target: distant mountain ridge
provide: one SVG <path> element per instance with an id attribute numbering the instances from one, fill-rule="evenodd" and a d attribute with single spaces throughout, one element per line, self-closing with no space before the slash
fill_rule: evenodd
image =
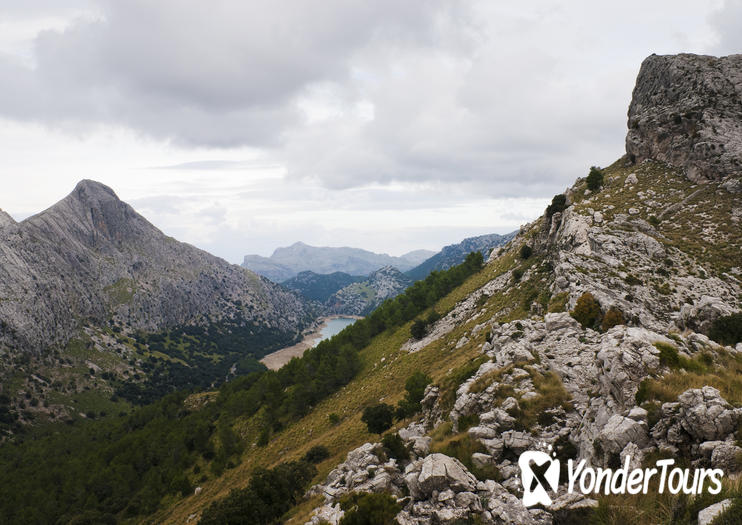
<path id="1" fill-rule="evenodd" d="M 404 291 L 413 282 L 395 267 L 387 266 L 374 272 L 362 281 L 355 282 L 339 290 L 326 300 L 325 305 L 329 313 L 335 314 L 356 315 L 365 316 L 374 310 L 386 300 L 395 297 Z"/>
<path id="2" fill-rule="evenodd" d="M 337 272 L 342 272 L 350 275 L 365 276 L 385 266 L 392 266 L 403 272 L 414 267 L 435 253 L 427 250 L 416 250 L 398 257 L 376 253 L 358 248 L 342 247 L 317 247 L 308 245 L 302 242 L 297 242 L 290 246 L 277 248 L 269 258 L 258 255 L 245 255 L 242 266 L 268 278 L 275 282 L 282 282 L 297 276 L 301 271 L 311 271 L 318 274 L 331 274 Z"/>
<path id="3" fill-rule="evenodd" d="M 496 234 L 489 234 L 467 238 L 459 243 L 446 246 L 439 252 L 429 258 L 416 267 L 405 272 L 406 276 L 414 281 L 424 279 L 430 272 L 438 270 L 444 270 L 456 265 L 462 263 L 468 254 L 475 251 L 480 251 L 486 260 L 490 251 L 494 248 L 504 245 L 512 239 L 517 232 L 512 232 L 504 235 Z"/>
<path id="4" fill-rule="evenodd" d="M 365 277 L 361 276 L 353 276 L 343 272 L 336 272 L 329 274 L 319 274 L 308 270 L 301 272 L 296 276 L 281 283 L 283 286 L 296 291 L 309 300 L 317 301 L 323 303 L 329 299 L 334 293 L 343 288 L 356 282 L 364 281 Z"/>

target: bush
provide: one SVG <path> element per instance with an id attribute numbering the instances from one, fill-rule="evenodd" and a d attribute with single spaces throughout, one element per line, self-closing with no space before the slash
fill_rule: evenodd
<path id="1" fill-rule="evenodd" d="M 426 387 L 432 382 L 432 378 L 426 374 L 420 371 L 415 371 L 407 380 L 405 384 L 406 393 L 405 398 L 398 403 L 397 415 L 399 420 L 411 416 L 420 411 L 421 407 L 420 402 L 423 398 Z"/>
<path id="2" fill-rule="evenodd" d="M 521 268 L 516 268 L 512 271 L 512 275 L 514 282 L 518 282 L 520 281 L 522 277 L 524 272 Z"/>
<path id="3" fill-rule="evenodd" d="M 311 448 L 303 457 L 303 461 L 314 464 L 317 464 L 330 457 L 330 453 L 326 446 L 318 445 Z"/>
<path id="4" fill-rule="evenodd" d="M 602 312 L 600 304 L 596 298 L 589 292 L 584 292 L 578 299 L 576 303 L 575 308 L 571 313 L 572 317 L 578 321 L 584 328 L 596 328 L 599 326 L 602 319 Z"/>
<path id="5" fill-rule="evenodd" d="M 402 440 L 398 434 L 394 433 L 390 433 L 383 436 L 382 443 L 389 457 L 395 458 L 401 461 L 407 461 L 409 458 L 409 451 L 403 440 Z"/>
<path id="6" fill-rule="evenodd" d="M 564 211 L 567 206 L 566 196 L 563 194 L 558 194 L 553 197 L 551 204 L 546 208 L 546 214 L 547 218 L 551 218 L 555 213 Z"/>
<path id="7" fill-rule="evenodd" d="M 253 474 L 247 489 L 233 489 L 226 498 L 212 503 L 204 512 L 198 525 L 213 525 L 247 523 L 274 523 L 302 497 L 309 483 L 316 473 L 315 467 L 305 462 L 283 463 L 271 470 L 257 469 Z"/>
<path id="8" fill-rule="evenodd" d="M 384 493 L 352 493 L 341 500 L 340 504 L 345 513 L 340 522 L 341 525 L 394 525 L 396 522 L 395 517 L 401 509 L 401 505 L 391 495 Z"/>
<path id="9" fill-rule="evenodd" d="M 592 191 L 596 191 L 600 189 L 603 185 L 604 177 L 602 170 L 595 166 L 591 166 L 589 174 L 586 180 L 588 189 Z"/>
<path id="10" fill-rule="evenodd" d="M 411 336 L 416 340 L 420 340 L 426 335 L 427 329 L 427 323 L 420 319 L 415 320 L 410 329 Z"/>
<path id="11" fill-rule="evenodd" d="M 365 408 L 361 419 L 367 425 L 368 431 L 372 433 L 381 434 L 386 430 L 391 427 L 393 419 L 394 413 L 393 407 L 384 403 Z"/>
<path id="12" fill-rule="evenodd" d="M 611 307 L 606 313 L 602 321 L 601 326 L 601 330 L 606 331 L 615 326 L 625 324 L 625 320 L 623 314 L 620 310 L 615 307 Z"/>
<path id="13" fill-rule="evenodd" d="M 521 246 L 519 253 L 520 258 L 524 260 L 530 258 L 533 252 L 533 251 L 530 245 L 525 244 Z"/>
<path id="14" fill-rule="evenodd" d="M 712 324 L 709 333 L 709 337 L 720 344 L 725 345 L 733 346 L 742 341 L 742 313 L 737 313 L 730 315 L 717 318 Z"/>

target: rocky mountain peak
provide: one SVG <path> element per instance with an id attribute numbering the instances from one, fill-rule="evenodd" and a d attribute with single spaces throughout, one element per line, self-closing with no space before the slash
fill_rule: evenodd
<path id="1" fill-rule="evenodd" d="M 11 225 L 16 223 L 14 219 L 6 212 L 1 209 L 0 210 L 0 228 L 2 228 L 6 226 Z"/>
<path id="2" fill-rule="evenodd" d="M 72 196 L 86 202 L 102 202 L 114 200 L 115 201 L 120 201 L 118 197 L 111 188 L 99 182 L 88 179 L 82 179 L 76 186 L 71 195 Z"/>
<path id="3" fill-rule="evenodd" d="M 639 163 L 647 159 L 662 161 L 684 170 L 687 177 L 696 182 L 707 180 L 721 180 L 728 176 L 742 178 L 742 54 L 720 57 L 681 54 L 664 56 L 652 55 L 642 62 L 628 113 L 628 133 L 626 139 L 626 150 L 632 162 Z"/>

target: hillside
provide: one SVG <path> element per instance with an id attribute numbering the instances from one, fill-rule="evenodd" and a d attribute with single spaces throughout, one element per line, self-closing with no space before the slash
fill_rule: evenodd
<path id="1" fill-rule="evenodd" d="M 395 268 L 388 266 L 371 273 L 367 278 L 350 284 L 337 291 L 325 301 L 325 308 L 330 314 L 351 315 L 366 315 L 378 307 L 383 301 L 395 297 L 406 289 L 413 282 Z"/>
<path id="2" fill-rule="evenodd" d="M 0 364 L 4 395 L 14 399 L 22 396 L 35 403 L 21 402 L 16 405 L 16 417 L 26 421 L 34 417 L 60 417 L 72 413 L 125 408 L 120 404 L 107 402 L 113 392 L 132 402 L 151 400 L 169 389 L 194 385 L 206 386 L 224 377 L 235 363 L 250 356 L 257 357 L 294 340 L 315 315 L 300 297 L 252 273 L 163 234 L 104 185 L 88 180 L 80 182 L 71 194 L 47 210 L 18 223 L 6 216 L 0 228 L 0 346 L 5 354 Z M 254 361 L 243 363 L 245 371 L 259 367 Z M 93 400 L 95 390 L 102 393 L 101 399 Z"/>
<path id="3" fill-rule="evenodd" d="M 275 282 L 282 282 L 297 276 L 301 271 L 311 271 L 318 274 L 328 274 L 339 272 L 357 276 L 365 276 L 385 266 L 392 266 L 401 271 L 409 270 L 431 256 L 434 253 L 426 250 L 418 250 L 396 257 L 385 254 L 377 254 L 363 249 L 344 247 L 315 247 L 299 242 L 290 246 L 277 248 L 269 258 L 257 255 L 246 255 L 243 262 L 242 266 L 268 278 Z"/>
<path id="4" fill-rule="evenodd" d="M 254 374 L 223 385 L 218 391 L 175 396 L 123 418 L 80 425 L 0 451 L 0 463 L 12 483 L 0 484 L 0 516 L 31 523 L 49 515 L 69 521 L 140 523 L 225 523 L 230 518 L 251 522 L 338 523 L 343 517 L 365 511 L 404 524 L 698 523 L 700 511 L 728 498 L 728 523 L 739 522 L 742 494 L 735 476 L 742 472 L 742 317 L 742 183 L 737 172 L 703 172 L 692 157 L 679 165 L 669 163 L 671 150 L 659 150 L 641 161 L 630 153 L 603 169 L 593 168 L 504 246 L 494 251 L 485 265 L 475 254 L 446 272 L 436 272 L 279 371 Z M 539 450 L 562 462 L 582 459 L 595 468 L 654 467 L 659 459 L 672 459 L 682 466 L 723 470 L 721 493 L 696 496 L 657 491 L 656 477 L 645 495 L 568 494 L 564 475 L 548 504 L 525 508 L 518 457 L 526 450 Z M 726 71 L 713 57 L 676 56 L 647 58 L 633 93 L 670 93 L 669 79 L 656 71 L 681 69 L 701 101 L 719 83 L 730 82 L 739 94 L 738 76 L 725 74 L 708 85 L 705 71 Z M 674 129 L 678 137 L 665 137 L 666 130 L 646 129 L 646 139 L 670 149 L 687 139 L 686 133 L 708 136 L 713 121 L 697 120 L 692 130 Z M 362 418 L 366 409 L 382 403 L 398 409 L 389 428 L 372 433 Z M 716 147 L 698 165 L 733 165 L 724 148 Z M 632 103 L 639 123 L 654 109 Z"/>
<path id="5" fill-rule="evenodd" d="M 251 468 L 299 459 L 314 445 L 326 445 L 331 455 L 320 463 L 308 499 L 287 515 L 289 523 L 336 521 L 344 514 L 338 503 L 351 491 L 386 493 L 400 497 L 399 523 L 449 523 L 475 517 L 485 523 L 659 523 L 695 523 L 699 511 L 724 498 L 736 503 L 742 495 L 731 476 L 742 467 L 735 459 L 742 450 L 734 438 L 742 418 L 739 379 L 740 330 L 725 320 L 742 308 L 742 240 L 739 225 L 742 207 L 738 178 L 721 173 L 699 186 L 684 169 L 649 159 L 636 166 L 628 155 L 602 171 L 602 184 L 590 191 L 582 178 L 502 250 L 493 255 L 486 267 L 432 308 L 443 317 L 429 325 L 422 340 L 410 339 L 411 322 L 375 337 L 360 354 L 363 366 L 353 381 L 275 437 L 265 448 L 253 446 L 235 471 L 205 484 L 200 496 L 191 496 L 156 519 L 174 523 L 199 514 L 233 488 L 246 486 Z M 633 465 L 653 465 L 658 458 L 671 457 L 685 464 L 723 469 L 723 493 L 690 498 L 652 492 L 643 496 L 565 495 L 563 484 L 550 507 L 527 510 L 520 501 L 519 469 L 513 462 L 523 450 L 538 449 L 546 442 L 560 459 L 579 458 L 601 467 L 620 465 L 628 455 Z M 360 420 L 364 408 L 380 402 L 395 404 L 404 397 L 404 383 L 416 370 L 429 374 L 433 383 L 424 393 L 421 418 L 399 420 L 390 430 L 410 446 L 409 457 L 391 456 Z M 666 62 L 685 61 L 686 57 L 663 57 Z M 639 85 L 651 81 L 640 74 Z"/>
<path id="6" fill-rule="evenodd" d="M 424 261 L 419 265 L 412 269 L 405 272 L 405 275 L 414 281 L 422 279 L 430 273 L 430 272 L 444 270 L 461 263 L 469 253 L 476 251 L 480 252 L 486 259 L 489 255 L 491 250 L 507 243 L 515 236 L 515 232 L 503 235 L 495 234 L 490 234 L 467 238 L 459 243 L 445 246 L 442 250 Z"/>
<path id="7" fill-rule="evenodd" d="M 285 287 L 296 291 L 304 297 L 310 300 L 323 303 L 339 290 L 351 284 L 364 280 L 364 276 L 353 276 L 343 272 L 334 272 L 330 274 L 318 274 L 309 270 L 300 272 L 294 277 L 281 283 Z"/>

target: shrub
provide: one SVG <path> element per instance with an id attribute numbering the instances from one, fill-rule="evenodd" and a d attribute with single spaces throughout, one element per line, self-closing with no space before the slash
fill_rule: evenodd
<path id="1" fill-rule="evenodd" d="M 601 330 L 606 331 L 615 326 L 625 324 L 625 320 L 623 314 L 620 310 L 615 307 L 611 307 L 606 313 L 602 321 L 601 326 Z"/>
<path id="2" fill-rule="evenodd" d="M 304 455 L 303 460 L 308 463 L 317 464 L 321 462 L 330 457 L 330 453 L 326 446 L 318 445 L 313 447 Z"/>
<path id="3" fill-rule="evenodd" d="M 526 259 L 530 258 L 533 252 L 533 251 L 530 245 L 525 244 L 521 246 L 519 253 L 520 258 L 526 260 Z"/>
<path id="4" fill-rule="evenodd" d="M 551 204 L 546 208 L 546 214 L 547 218 L 551 218 L 555 213 L 564 211 L 567 206 L 566 196 L 563 194 L 558 194 L 553 197 Z"/>
<path id="5" fill-rule="evenodd" d="M 524 272 L 521 268 L 515 268 L 512 272 L 512 276 L 514 281 L 516 282 L 520 281 L 522 277 Z"/>
<path id="6" fill-rule="evenodd" d="M 588 189 L 592 191 L 596 191 L 600 189 L 603 185 L 604 177 L 602 170 L 595 166 L 591 166 L 590 170 L 586 180 Z"/>
<path id="7" fill-rule="evenodd" d="M 578 299 L 576 303 L 575 308 L 571 313 L 572 317 L 576 319 L 584 328 L 596 328 L 599 326 L 602 319 L 602 312 L 600 304 L 596 298 L 589 292 L 584 292 Z"/>
<path id="8" fill-rule="evenodd" d="M 368 431 L 372 433 L 381 434 L 386 430 L 391 427 L 393 419 L 394 413 L 393 407 L 384 403 L 383 403 L 365 408 L 361 419 L 367 425 Z"/>
<path id="9" fill-rule="evenodd" d="M 316 473 L 314 466 L 304 462 L 283 463 L 270 470 L 258 469 L 253 473 L 248 487 L 241 489 L 233 489 L 225 499 L 214 502 L 205 510 L 199 524 L 204 525 L 217 525 L 229 523 L 274 523 L 302 497 L 309 483 Z"/>
<path id="10" fill-rule="evenodd" d="M 389 457 L 395 458 L 401 461 L 405 461 L 409 459 L 409 451 L 403 440 L 402 440 L 398 434 L 394 433 L 390 433 L 383 436 L 382 443 Z"/>
<path id="11" fill-rule="evenodd" d="M 401 505 L 396 500 L 393 496 L 385 493 L 352 493 L 341 500 L 340 504 L 345 513 L 340 522 L 341 525 L 392 525 L 396 523 L 395 517 L 401 509 Z"/>
<path id="12" fill-rule="evenodd" d="M 660 364 L 675 369 L 680 367 L 680 357 L 677 348 L 669 343 L 658 342 L 653 345 L 660 351 Z"/>
<path id="13" fill-rule="evenodd" d="M 405 384 L 406 393 L 405 398 L 398 403 L 398 407 L 397 414 L 399 419 L 411 416 L 420 411 L 421 407 L 420 402 L 423 398 L 426 387 L 432 382 L 432 378 L 426 374 L 420 371 L 416 371 L 408 378 Z"/>
<path id="14" fill-rule="evenodd" d="M 709 337 L 720 344 L 733 346 L 742 341 L 742 312 L 727 316 L 719 317 L 713 322 L 709 332 Z"/>
<path id="15" fill-rule="evenodd" d="M 339 424 L 341 420 L 340 416 L 336 413 L 331 413 L 327 416 L 329 421 L 332 426 L 335 426 Z"/>
<path id="16" fill-rule="evenodd" d="M 416 340 L 422 339 L 425 335 L 427 331 L 427 323 L 420 319 L 415 320 L 410 329 L 411 336 Z"/>

